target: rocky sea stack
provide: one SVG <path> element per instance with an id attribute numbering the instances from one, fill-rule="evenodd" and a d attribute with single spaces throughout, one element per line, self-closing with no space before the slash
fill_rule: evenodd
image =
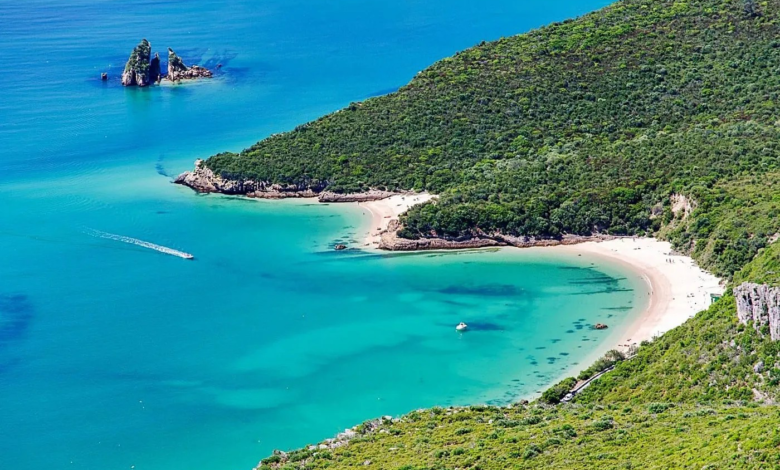
<path id="1" fill-rule="evenodd" d="M 168 66 L 167 79 L 174 82 L 180 80 L 187 79 L 208 78 L 212 78 L 212 72 L 205 68 L 197 65 L 189 67 L 186 66 L 181 58 L 170 48 L 168 48 Z"/>
<path id="2" fill-rule="evenodd" d="M 142 39 L 140 43 L 133 50 L 126 64 L 121 80 L 123 86 L 136 86 L 142 87 L 150 85 L 150 73 L 151 45 L 146 39 Z"/>
<path id="3" fill-rule="evenodd" d="M 204 67 L 196 65 L 187 68 L 182 59 L 169 47 L 167 75 L 163 75 L 158 52 L 152 56 L 151 45 L 147 39 L 143 39 L 133 50 L 126 64 L 122 77 L 122 85 L 144 87 L 159 82 L 164 79 L 174 82 L 178 81 L 212 77 L 212 72 Z"/>

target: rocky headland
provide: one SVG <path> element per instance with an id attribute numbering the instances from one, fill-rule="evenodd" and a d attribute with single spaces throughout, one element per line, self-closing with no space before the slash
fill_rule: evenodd
<path id="1" fill-rule="evenodd" d="M 122 86 L 132 86 L 145 87 L 166 80 L 174 82 L 204 78 L 211 78 L 214 74 L 209 70 L 196 64 L 187 68 L 182 59 L 169 47 L 167 74 L 163 75 L 159 56 L 156 52 L 152 58 L 152 47 L 148 40 L 143 40 L 134 48 L 126 64 L 121 79 Z"/>
<path id="2" fill-rule="evenodd" d="M 287 185 L 244 179 L 226 179 L 216 174 L 204 164 L 203 160 L 196 160 L 194 170 L 180 174 L 173 183 L 184 185 L 200 193 L 218 193 L 264 199 L 303 198 L 317 198 L 320 203 L 365 203 L 384 200 L 398 195 L 413 196 L 415 192 L 397 192 L 375 189 L 359 193 L 338 193 L 326 190 L 327 182 L 319 181 Z M 520 237 L 496 233 L 479 232 L 469 237 L 459 238 L 448 238 L 435 236 L 415 239 L 402 238 L 398 234 L 403 227 L 397 218 L 391 218 L 379 232 L 379 241 L 374 243 L 380 249 L 391 251 L 406 251 L 460 249 L 509 246 L 522 248 L 544 246 L 571 245 L 585 242 L 611 240 L 614 236 L 597 234 L 589 236 L 565 235 L 560 238 L 548 238 Z"/>
<path id="3" fill-rule="evenodd" d="M 271 199 L 294 198 L 318 198 L 319 202 L 326 203 L 349 202 L 364 202 L 384 199 L 398 193 L 387 191 L 373 190 L 361 193 L 349 193 L 345 194 L 326 191 L 327 182 L 312 182 L 297 184 L 277 184 L 261 181 L 238 179 L 234 180 L 222 178 L 204 165 L 202 160 L 197 160 L 193 171 L 181 173 L 174 181 L 174 183 L 187 186 L 198 192 L 205 193 L 219 193 L 233 195 L 240 195 L 251 198 Z"/>

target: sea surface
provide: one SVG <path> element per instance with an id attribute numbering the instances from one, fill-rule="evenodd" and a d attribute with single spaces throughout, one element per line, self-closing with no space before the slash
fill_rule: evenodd
<path id="1" fill-rule="evenodd" d="M 637 274 L 588 256 L 574 257 L 548 251 L 518 250 L 393 255 L 359 250 L 332 251 L 337 241 L 358 247 L 370 220 L 356 205 L 316 205 L 305 201 L 258 201 L 195 193 L 170 181 L 195 160 L 223 150 L 240 150 L 265 136 L 285 130 L 356 101 L 394 91 L 425 66 L 468 46 L 588 12 L 607 4 L 607 0 L 485 1 L 266 0 L 204 1 L 0 1 L 0 224 L 0 469 L 248 470 L 275 448 L 288 449 L 320 441 L 366 419 L 437 405 L 501 404 L 532 395 L 606 348 L 645 305 L 648 290 Z M 118 80 L 129 51 L 145 36 L 160 53 L 172 46 L 187 62 L 222 67 L 214 80 L 185 85 L 124 90 Z M 595 321 L 611 325 L 607 332 L 589 329 Z M 453 328 L 462 320 L 472 327 L 462 335 Z M 99 81 L 100 72 L 109 72 L 109 82 Z M 176 254 L 193 253 L 194 261 Z"/>

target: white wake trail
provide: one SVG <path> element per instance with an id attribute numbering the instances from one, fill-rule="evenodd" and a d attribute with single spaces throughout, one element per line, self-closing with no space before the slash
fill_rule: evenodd
<path id="1" fill-rule="evenodd" d="M 87 233 L 93 236 L 122 242 L 139 246 L 157 251 L 162 253 L 179 257 L 185 259 L 192 259 L 195 257 L 191 254 L 153 243 L 130 237 L 108 233 L 93 229 L 89 229 Z"/>

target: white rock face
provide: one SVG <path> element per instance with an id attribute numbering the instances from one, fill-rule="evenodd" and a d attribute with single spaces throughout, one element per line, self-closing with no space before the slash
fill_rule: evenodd
<path id="1" fill-rule="evenodd" d="M 752 321 L 756 330 L 760 330 L 764 325 L 768 325 L 770 336 L 772 340 L 780 340 L 780 287 L 772 287 L 764 284 L 744 283 L 734 289 L 734 295 L 736 299 L 737 307 L 737 314 L 740 322 L 746 324 L 750 321 Z"/>

